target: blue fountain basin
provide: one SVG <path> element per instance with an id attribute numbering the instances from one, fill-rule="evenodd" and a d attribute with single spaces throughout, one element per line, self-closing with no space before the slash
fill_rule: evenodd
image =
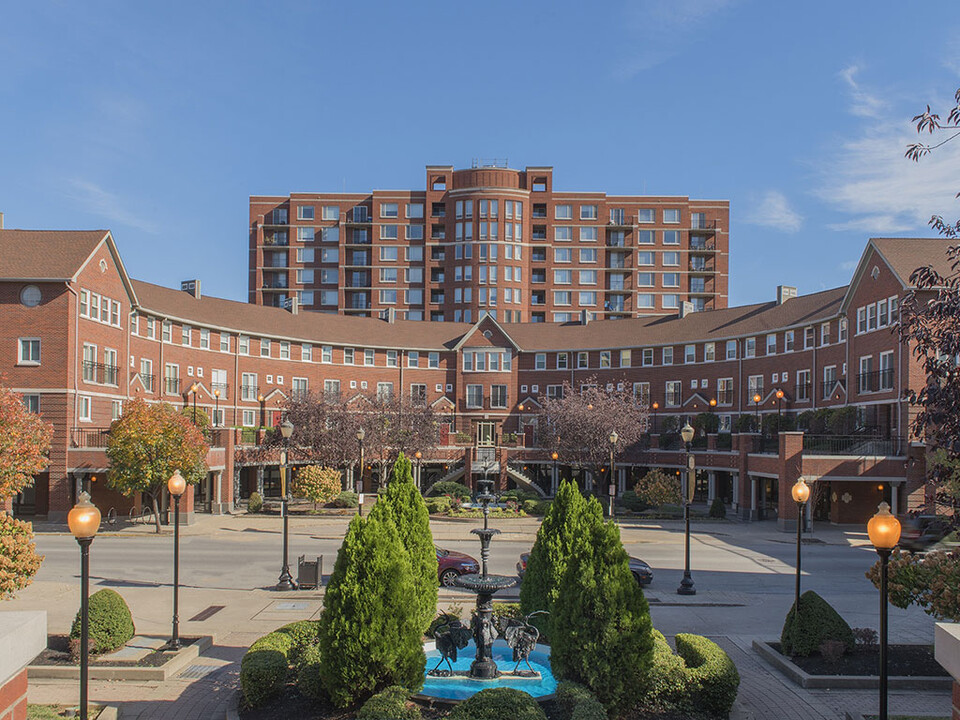
<path id="1" fill-rule="evenodd" d="M 490 680 L 482 680 L 459 676 L 445 677 L 433 677 L 426 675 L 424 685 L 420 694 L 429 698 L 437 698 L 445 700 L 464 700 L 485 689 L 499 687 L 510 687 L 526 692 L 537 699 L 554 694 L 557 684 L 550 667 L 549 647 L 540 645 L 529 657 L 530 667 L 540 674 L 539 678 L 503 676 Z M 516 664 L 512 657 L 512 651 L 503 640 L 497 640 L 492 647 L 492 655 L 501 672 L 513 670 Z M 458 653 L 458 660 L 452 664 L 455 671 L 468 671 L 475 657 L 476 648 L 472 639 L 467 647 Z M 427 656 L 426 670 L 429 671 L 435 668 L 441 657 L 431 642 L 427 647 Z M 528 670 L 526 663 L 522 662 L 517 670 Z M 439 669 L 448 669 L 448 665 L 444 662 Z"/>

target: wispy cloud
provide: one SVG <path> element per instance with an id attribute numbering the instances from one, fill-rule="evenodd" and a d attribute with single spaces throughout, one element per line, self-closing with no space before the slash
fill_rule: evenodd
<path id="1" fill-rule="evenodd" d="M 853 64 L 840 71 L 839 75 L 849 90 L 851 104 L 849 110 L 852 115 L 863 117 L 878 118 L 884 109 L 885 104 L 881 99 L 867 91 L 857 82 L 856 77 L 861 68 L 857 64 Z"/>
<path id="2" fill-rule="evenodd" d="M 859 263 L 859 260 L 850 260 L 848 261 L 842 262 L 839 266 L 841 270 L 846 271 L 851 271 L 856 268 Z"/>
<path id="3" fill-rule="evenodd" d="M 160 228 L 154 223 L 129 209 L 129 202 L 120 196 L 107 190 L 93 182 L 82 178 L 69 178 L 65 180 L 64 196 L 75 203 L 80 210 L 103 219 L 111 226 L 123 226 L 138 229 L 151 234 L 157 234 Z"/>
<path id="4" fill-rule="evenodd" d="M 752 199 L 752 206 L 745 214 L 744 221 L 750 224 L 768 227 L 774 227 L 786 232 L 794 233 L 800 230 L 803 222 L 803 217 L 791 207 L 785 195 L 781 192 L 774 190 L 769 190 Z"/>
<path id="5" fill-rule="evenodd" d="M 960 213 L 960 207 L 954 197 L 960 186 L 956 171 L 960 163 L 960 142 L 948 143 L 917 163 L 904 158 L 905 147 L 918 137 L 909 120 L 911 109 L 895 108 L 882 94 L 865 91 L 856 78 L 862 68 L 852 65 L 838 73 L 849 94 L 851 114 L 864 119 L 859 123 L 850 124 L 849 136 L 832 149 L 831 157 L 820 166 L 821 180 L 814 194 L 848 217 L 827 226 L 836 231 L 857 231 L 877 235 L 911 232 L 928 234 L 927 223 L 932 215 L 943 214 L 948 217 Z M 951 97 L 931 99 L 950 103 Z"/>
<path id="6" fill-rule="evenodd" d="M 708 19 L 738 2 L 740 0 L 647 0 L 640 3 L 627 4 L 624 26 L 629 34 L 629 52 L 621 57 L 614 73 L 625 80 L 639 73 L 654 67 L 679 54 L 696 41 L 695 33 Z"/>

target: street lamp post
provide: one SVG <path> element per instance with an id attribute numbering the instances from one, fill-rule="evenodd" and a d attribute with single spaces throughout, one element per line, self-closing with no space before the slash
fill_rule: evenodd
<path id="1" fill-rule="evenodd" d="M 756 432 L 761 432 L 759 409 L 760 403 L 762 399 L 760 394 L 756 393 L 752 398 L 755 405 Z"/>
<path id="2" fill-rule="evenodd" d="M 289 485 L 287 481 L 287 475 L 289 470 L 288 461 L 289 442 L 295 426 L 288 418 L 281 423 L 280 429 L 283 440 L 283 447 L 280 460 L 281 492 L 281 509 L 283 520 L 283 550 L 282 569 L 275 590 L 280 591 L 296 590 L 297 586 L 290 572 L 288 560 L 288 511 Z"/>
<path id="3" fill-rule="evenodd" d="M 90 501 L 90 495 L 86 492 L 81 492 L 77 503 L 68 514 L 68 526 L 80 546 L 81 552 L 81 626 L 80 649 L 80 699 L 79 716 L 80 720 L 88 720 L 88 667 L 89 645 L 89 548 L 99 528 L 101 517 L 100 511 Z"/>
<path id="4" fill-rule="evenodd" d="M 659 403 L 656 401 L 654 401 L 651 406 L 653 411 L 653 426 L 652 433 L 655 434 L 657 433 L 657 412 L 659 408 Z"/>
<path id="5" fill-rule="evenodd" d="M 422 454 L 419 450 L 415 452 L 416 466 L 416 486 L 419 491 L 421 484 L 421 468 Z"/>
<path id="6" fill-rule="evenodd" d="M 795 601 L 794 606 L 795 620 L 799 613 L 799 609 L 801 582 L 801 536 L 804 514 L 805 505 L 810 495 L 810 488 L 806 483 L 804 478 L 800 477 L 796 483 L 792 486 L 791 493 L 793 498 L 797 505 L 798 511 L 797 522 L 796 555 Z"/>
<path id="7" fill-rule="evenodd" d="M 364 428 L 360 427 L 356 432 L 356 436 L 359 446 L 359 474 L 355 482 L 355 486 L 358 499 L 358 515 L 362 516 L 363 502 L 363 484 L 364 462 L 364 449 L 363 445 L 365 434 Z"/>
<path id="8" fill-rule="evenodd" d="M 518 418 L 517 422 L 518 434 L 519 435 L 523 434 L 522 417 L 519 413 L 525 412 L 525 405 L 521 402 L 518 407 Z"/>
<path id="9" fill-rule="evenodd" d="M 608 492 L 608 517 L 614 517 L 614 502 L 616 494 L 616 485 L 615 456 L 616 448 L 619 437 L 615 430 L 610 433 L 608 440 L 610 444 L 610 472 Z"/>
<path id="10" fill-rule="evenodd" d="M 887 656 L 888 642 L 887 614 L 888 596 L 888 562 L 891 552 L 900 539 L 901 526 L 897 518 L 890 513 L 890 507 L 885 501 L 878 506 L 878 511 L 868 522 L 868 535 L 881 560 L 880 585 L 881 598 L 880 613 L 880 637 L 879 720 L 888 720 L 888 660 Z"/>
<path id="11" fill-rule="evenodd" d="M 193 404 L 193 421 L 196 426 L 197 423 L 197 409 L 196 404 L 198 388 L 198 384 L 194 383 L 191 388 L 190 392 L 192 396 Z"/>
<path id="12" fill-rule="evenodd" d="M 261 393 L 258 397 L 258 401 L 260 405 L 260 422 L 259 424 L 261 428 L 265 426 L 265 398 Z"/>
<path id="13" fill-rule="evenodd" d="M 214 425 L 218 427 L 220 426 L 219 417 L 219 402 L 220 392 L 219 388 L 214 390 L 215 402 L 215 412 Z"/>
<path id="14" fill-rule="evenodd" d="M 692 453 L 691 444 L 695 434 L 694 428 L 687 422 L 680 432 L 682 440 L 685 444 L 688 467 L 684 491 L 685 543 L 685 567 L 682 579 L 677 591 L 679 595 L 691 596 L 697 594 L 690 570 L 690 508 L 695 488 L 695 459 Z"/>
<path id="15" fill-rule="evenodd" d="M 781 427 L 781 417 L 782 401 L 784 397 L 784 393 L 782 389 L 778 389 L 775 394 L 777 401 L 777 406 L 778 411 L 777 420 L 777 433 L 779 434 Z"/>
<path id="16" fill-rule="evenodd" d="M 557 471 L 558 452 L 555 449 L 551 454 L 551 458 L 553 462 L 553 471 L 551 487 L 552 487 L 552 492 L 554 495 L 556 494 L 559 482 Z"/>
<path id="17" fill-rule="evenodd" d="M 178 608 L 179 600 L 179 507 L 180 499 L 186 488 L 186 482 L 178 469 L 169 479 L 167 485 L 168 490 L 174 502 L 174 555 L 173 578 L 173 601 L 172 634 L 167 646 L 170 650 L 176 650 L 180 648 Z"/>

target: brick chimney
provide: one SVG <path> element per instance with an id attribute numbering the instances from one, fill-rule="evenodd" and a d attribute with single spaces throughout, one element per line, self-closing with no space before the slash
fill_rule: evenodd
<path id="1" fill-rule="evenodd" d="M 201 299 L 201 281 L 198 279 L 181 281 L 181 290 L 191 295 L 196 299 Z"/>

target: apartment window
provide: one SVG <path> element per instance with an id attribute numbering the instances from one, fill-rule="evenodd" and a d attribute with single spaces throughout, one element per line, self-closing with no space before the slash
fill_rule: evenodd
<path id="1" fill-rule="evenodd" d="M 490 391 L 490 407 L 501 409 L 507 407 L 507 385 L 496 384 L 491 386 Z"/>
<path id="2" fill-rule="evenodd" d="M 653 223 L 655 220 L 655 213 L 654 209 L 650 208 L 642 208 L 638 210 L 638 215 L 637 215 L 639 223 Z"/>
<path id="3" fill-rule="evenodd" d="M 820 327 L 820 342 L 821 346 L 830 344 L 830 323 L 828 322 L 826 323 L 822 323 Z"/>
<path id="4" fill-rule="evenodd" d="M 879 387 L 880 391 L 893 389 L 894 383 L 893 351 L 880 352 L 879 381 Z"/>
<path id="5" fill-rule="evenodd" d="M 673 363 L 674 349 L 671 345 L 667 347 L 662 348 L 662 365 L 672 365 Z"/>
<path id="6" fill-rule="evenodd" d="M 858 389 L 860 393 L 876 391 L 877 387 L 872 374 L 873 360 L 873 356 L 864 356 L 859 359 Z"/>
<path id="7" fill-rule="evenodd" d="M 268 339 L 261 339 L 260 344 L 260 357 L 270 357 L 271 353 L 271 341 Z"/>
<path id="8" fill-rule="evenodd" d="M 311 227 L 297 227 L 297 240 L 300 242 L 313 242 L 315 238 L 315 229 Z"/>
<path id="9" fill-rule="evenodd" d="M 40 365 L 40 354 L 41 340 L 38 338 L 19 338 L 19 342 L 18 365 Z"/>
<path id="10" fill-rule="evenodd" d="M 311 344 L 306 344 L 306 343 L 301 346 L 301 362 L 312 362 L 312 350 L 313 348 Z"/>
<path id="11" fill-rule="evenodd" d="M 397 300 L 397 290 L 379 290 L 379 302 L 382 304 L 396 304 Z"/>
<path id="12" fill-rule="evenodd" d="M 600 351 L 600 368 L 611 368 L 611 351 Z"/>
<path id="13" fill-rule="evenodd" d="M 862 307 L 857 309 L 857 334 L 865 333 L 867 329 L 866 316 L 866 309 Z"/>
<path id="14" fill-rule="evenodd" d="M 555 262 L 562 263 L 568 263 L 572 262 L 572 248 L 555 248 Z"/>
<path id="15" fill-rule="evenodd" d="M 221 332 L 219 338 L 219 347 L 221 352 L 230 352 L 230 334 L 225 332 Z"/>
<path id="16" fill-rule="evenodd" d="M 439 368 L 439 352 L 430 352 L 428 356 L 428 368 Z"/>
<path id="17" fill-rule="evenodd" d="M 256 411 L 252 410 L 243 410 L 242 415 L 242 425 L 245 427 L 256 427 Z"/>
<path id="18" fill-rule="evenodd" d="M 797 401 L 806 401 L 810 400 L 811 372 L 810 370 L 799 370 L 797 373 L 797 381 L 795 395 Z"/>
<path id="19" fill-rule="evenodd" d="M 398 367 L 398 351 L 394 350 L 388 350 L 386 354 L 386 367 Z"/>
<path id="20" fill-rule="evenodd" d="M 579 237 L 582 242 L 596 242 L 598 238 L 598 231 L 596 227 L 580 227 Z"/>
<path id="21" fill-rule="evenodd" d="M 812 326 L 804 328 L 804 349 L 809 349 L 813 347 L 815 343 L 815 330 Z"/>
<path id="22" fill-rule="evenodd" d="M 321 216 L 323 220 L 339 220 L 339 206 L 322 206 L 322 214 Z"/>
<path id="23" fill-rule="evenodd" d="M 596 270 L 579 270 L 579 280 L 580 284 L 589 285 L 596 285 L 598 280 L 598 274 Z"/>
<path id="24" fill-rule="evenodd" d="M 554 270 L 554 284 L 572 284 L 572 270 L 564 269 Z"/>
<path id="25" fill-rule="evenodd" d="M 332 363 L 332 346 L 325 345 L 321 347 L 321 363 L 327 364 Z"/>
<path id="26" fill-rule="evenodd" d="M 381 227 L 380 238 L 384 240 L 397 240 L 399 236 L 399 225 L 382 225 Z"/>
<path id="27" fill-rule="evenodd" d="M 78 416 L 80 421 L 85 422 L 90 422 L 92 419 L 92 398 L 89 396 L 80 395 L 78 399 Z"/>
<path id="28" fill-rule="evenodd" d="M 597 293 L 593 291 L 582 291 L 578 293 L 578 303 L 580 306 L 589 307 L 596 306 L 597 302 Z"/>
<path id="29" fill-rule="evenodd" d="M 320 292 L 321 305 L 338 305 L 338 291 L 334 290 L 324 290 Z"/>
<path id="30" fill-rule="evenodd" d="M 557 357 L 556 368 L 559 370 L 564 370 L 569 369 L 569 354 L 566 352 L 558 352 Z"/>
<path id="31" fill-rule="evenodd" d="M 364 349 L 364 366 L 373 366 L 375 363 L 375 350 L 371 349 Z"/>
<path id="32" fill-rule="evenodd" d="M 573 231 L 572 227 L 566 226 L 555 227 L 555 241 L 564 242 L 572 241 L 573 237 Z"/>
<path id="33" fill-rule="evenodd" d="M 756 353 L 756 338 L 747 338 L 745 341 L 744 358 L 750 358 L 755 357 Z"/>
<path id="34" fill-rule="evenodd" d="M 733 392 L 733 378 L 722 378 L 717 380 L 717 401 L 718 405 L 732 405 L 734 401 Z"/>
<path id="35" fill-rule="evenodd" d="M 792 352 L 794 349 L 795 334 L 793 330 L 789 330 L 785 332 L 784 339 L 784 352 Z"/>
<path id="36" fill-rule="evenodd" d="M 104 362 L 102 383 L 110 385 L 118 386 L 119 374 L 119 370 L 117 356 L 117 351 L 112 349 L 104 349 Z"/>
<path id="37" fill-rule="evenodd" d="M 290 358 L 290 343 L 287 341 L 281 341 L 279 344 L 279 358 L 289 360 Z"/>
<path id="38" fill-rule="evenodd" d="M 680 245 L 680 232 L 676 230 L 667 230 L 663 232 L 663 245 Z"/>
<path id="39" fill-rule="evenodd" d="M 626 368 L 631 366 L 632 351 L 628 349 L 624 349 L 619 351 L 619 366 L 622 368 Z"/>
<path id="40" fill-rule="evenodd" d="M 666 224 L 675 224 L 680 222 L 680 209 L 663 209 L 663 222 Z"/>
<path id="41" fill-rule="evenodd" d="M 776 334 L 768 334 L 766 337 L 766 354 L 771 355 L 776 354 L 777 344 L 777 338 Z"/>
<path id="42" fill-rule="evenodd" d="M 679 407 L 681 403 L 682 393 L 682 381 L 667 381 L 665 384 L 665 404 L 669 407 Z"/>
<path id="43" fill-rule="evenodd" d="M 727 360 L 732 360 L 737 358 L 737 340 L 728 340 L 726 343 L 726 352 L 725 356 Z"/>
<path id="44" fill-rule="evenodd" d="M 715 361 L 715 343 L 710 342 L 704 344 L 704 362 L 711 362 Z"/>
<path id="45" fill-rule="evenodd" d="M 320 263 L 335 263 L 339 262 L 339 248 L 335 247 L 324 247 L 320 249 Z M 366 262 L 361 263 L 353 263 L 356 264 L 366 264 Z M 366 253 L 359 253 L 363 256 Z M 354 254 L 355 259 L 357 254 Z"/>
<path id="46" fill-rule="evenodd" d="M 120 324 L 120 303 L 115 301 L 111 302 L 110 324 L 119 328 Z"/>
<path id="47" fill-rule="evenodd" d="M 597 205 L 580 205 L 580 219 L 585 220 L 596 220 L 598 216 L 597 211 Z"/>
<path id="48" fill-rule="evenodd" d="M 155 339 L 155 321 L 153 317 L 148 317 L 146 321 L 147 323 L 147 335 L 148 339 Z"/>
<path id="49" fill-rule="evenodd" d="M 654 253 L 649 251 L 640 251 L 637 255 L 637 261 L 639 266 L 650 266 L 654 265 Z"/>
<path id="50" fill-rule="evenodd" d="M 241 335 L 242 336 L 238 336 L 238 353 L 241 355 L 249 355 L 249 338 Z"/>
<path id="51" fill-rule="evenodd" d="M 752 375 L 748 377 L 748 383 L 747 388 L 750 402 L 754 402 L 754 397 L 758 394 L 762 395 L 764 383 L 764 375 Z"/>
<path id="52" fill-rule="evenodd" d="M 535 370 L 546 370 L 546 353 L 535 353 Z"/>
<path id="53" fill-rule="evenodd" d="M 169 364 L 169 363 L 165 365 L 165 387 L 164 389 L 166 394 L 179 394 L 180 389 L 179 380 L 179 365 Z"/>
<path id="54" fill-rule="evenodd" d="M 467 408 L 474 409 L 478 409 L 483 407 L 483 386 L 478 384 L 468 384 L 466 387 L 466 400 Z"/>
<path id="55" fill-rule="evenodd" d="M 663 273 L 663 287 L 680 287 L 680 278 L 679 273 Z"/>
<path id="56" fill-rule="evenodd" d="M 167 343 L 172 342 L 172 324 L 168 321 L 163 321 L 162 328 L 162 341 Z"/>
<path id="57" fill-rule="evenodd" d="M 583 248 L 579 250 L 579 261 L 582 263 L 597 263 L 597 250 L 594 248 Z"/>
<path id="58" fill-rule="evenodd" d="M 379 277 L 381 283 L 397 283 L 397 268 L 380 268 Z"/>
<path id="59" fill-rule="evenodd" d="M 571 220 L 573 216 L 572 209 L 572 205 L 557 205 L 555 208 L 555 219 L 562 220 Z"/>
<path id="60" fill-rule="evenodd" d="M 684 364 L 691 364 L 696 362 L 696 344 L 686 344 L 684 350 Z"/>
<path id="61" fill-rule="evenodd" d="M 653 294 L 641 293 L 637 297 L 637 307 L 641 309 L 651 309 L 655 307 L 655 298 Z"/>
<path id="62" fill-rule="evenodd" d="M 380 208 L 380 218 L 398 218 L 398 203 L 381 203 Z"/>
<path id="63" fill-rule="evenodd" d="M 297 210 L 297 214 L 298 220 L 315 220 L 315 211 L 313 206 L 308 206 L 304 205 L 302 206 L 298 206 Z"/>
<path id="64" fill-rule="evenodd" d="M 680 256 L 679 252 L 670 251 L 672 252 L 663 252 L 663 266 L 680 266 Z"/>

